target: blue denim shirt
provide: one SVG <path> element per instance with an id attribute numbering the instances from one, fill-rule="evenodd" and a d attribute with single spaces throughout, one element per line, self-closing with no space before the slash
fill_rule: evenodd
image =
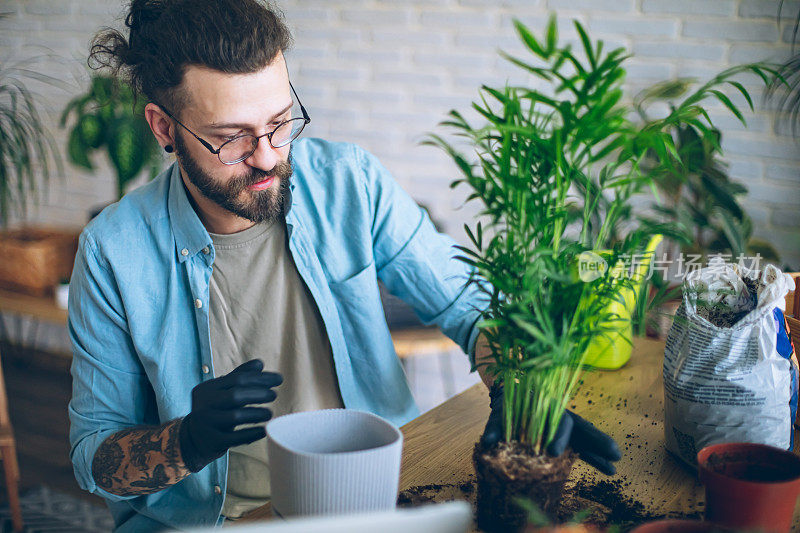
<path id="1" fill-rule="evenodd" d="M 189 201 L 176 163 L 154 180 L 132 192 L 103 212 L 83 230 L 71 282 L 69 302 L 69 332 L 73 348 L 73 395 L 69 405 L 71 457 L 80 487 L 106 498 L 120 532 L 219 524 L 226 487 L 227 455 L 171 487 L 147 496 L 120 497 L 96 486 L 90 469 L 98 445 L 116 431 L 144 424 L 159 425 L 189 413 L 191 388 L 214 377 L 209 322 L 209 285 L 215 254 L 211 239 Z M 474 288 L 463 288 L 469 272 L 464 264 L 454 259 L 453 240 L 437 232 L 425 212 L 400 188 L 376 158 L 355 145 L 303 138 L 293 144 L 294 173 L 291 206 L 286 216 L 290 252 L 319 309 L 329 338 L 341 395 L 346 408 L 370 411 L 400 426 L 419 415 L 384 319 L 377 281 L 379 277 L 390 291 L 410 304 L 425 323 L 435 324 L 469 354 L 474 348 L 480 296 Z M 285 383 L 283 387 L 308 386 L 302 383 Z"/>

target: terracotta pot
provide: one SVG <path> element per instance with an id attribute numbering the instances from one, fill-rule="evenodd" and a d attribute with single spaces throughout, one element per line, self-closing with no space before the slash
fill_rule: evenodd
<path id="1" fill-rule="evenodd" d="M 569 475 L 576 456 L 570 450 L 558 457 L 534 455 L 529 447 L 514 442 L 499 444 L 490 450 L 484 450 L 480 443 L 475 444 L 473 459 L 477 481 L 477 525 L 482 531 L 493 532 L 515 532 L 523 530 L 527 523 L 527 512 L 515 502 L 518 497 L 534 503 L 555 522 L 559 503 L 562 496 L 564 485 Z"/>
<path id="2" fill-rule="evenodd" d="M 776 533 L 789 532 L 797 499 L 800 494 L 800 458 L 792 453 L 772 446 L 748 443 L 726 443 L 705 447 L 697 455 L 699 478 L 706 488 L 706 520 L 733 528 Z"/>
<path id="3" fill-rule="evenodd" d="M 728 531 L 728 528 L 722 528 L 718 525 L 710 522 L 706 522 L 686 520 L 661 520 L 641 525 L 634 529 L 631 533 L 706 533 Z"/>

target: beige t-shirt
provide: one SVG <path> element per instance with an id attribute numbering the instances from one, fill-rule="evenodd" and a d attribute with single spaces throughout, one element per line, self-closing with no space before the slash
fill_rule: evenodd
<path id="1" fill-rule="evenodd" d="M 276 371 L 283 375 L 284 383 L 276 389 L 277 399 L 268 405 L 275 417 L 290 413 L 343 406 L 335 373 L 330 344 L 321 316 L 309 291 L 299 274 L 289 251 L 284 220 L 258 224 L 244 231 L 228 235 L 210 234 L 216 250 L 210 285 L 210 326 L 214 373 L 218 377 L 226 374 L 242 363 L 255 358 L 264 360 L 264 371 Z M 270 498 L 269 476 L 265 438 L 250 444 L 230 449 L 227 488 L 222 514 L 229 518 L 236 518 L 248 511 L 266 503 Z"/>

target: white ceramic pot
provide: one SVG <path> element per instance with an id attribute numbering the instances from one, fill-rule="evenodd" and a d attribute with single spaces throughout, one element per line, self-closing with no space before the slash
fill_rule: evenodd
<path id="1" fill-rule="evenodd" d="M 271 500 L 273 512 L 282 517 L 308 515 L 340 514 L 395 509 L 398 492 L 403 437 L 399 429 L 379 416 L 365 412 L 343 409 L 332 409 L 297 413 L 279 417 L 266 424 L 268 460 L 270 467 Z"/>

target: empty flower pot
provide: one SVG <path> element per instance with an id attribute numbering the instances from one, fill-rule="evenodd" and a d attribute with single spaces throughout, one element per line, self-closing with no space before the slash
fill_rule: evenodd
<path id="1" fill-rule="evenodd" d="M 401 432 L 391 423 L 371 413 L 344 409 L 332 409 L 297 413 L 279 417 L 269 422 L 266 427 L 273 511 L 280 516 L 339 514 L 394 509 L 397 501 L 403 437 Z"/>
<path id="2" fill-rule="evenodd" d="M 697 455 L 699 478 L 706 488 L 706 519 L 717 524 L 743 530 L 758 530 L 771 533 L 789 532 L 797 498 L 800 493 L 800 457 L 782 449 L 760 444 L 744 443 L 725 443 L 705 447 Z"/>

